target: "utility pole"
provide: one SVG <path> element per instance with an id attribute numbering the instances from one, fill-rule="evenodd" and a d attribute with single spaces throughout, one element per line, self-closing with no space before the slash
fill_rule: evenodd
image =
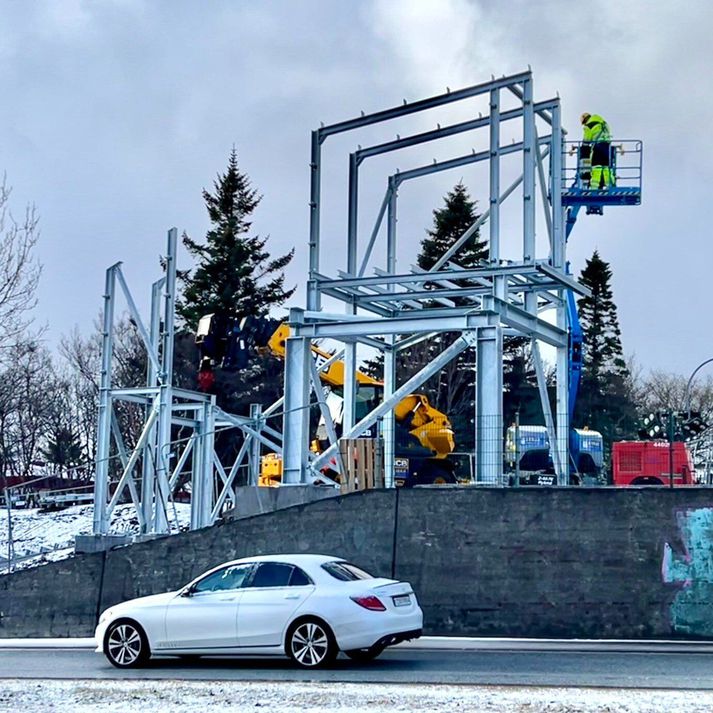
<path id="1" fill-rule="evenodd" d="M 13 538 L 12 529 L 12 514 L 11 509 L 12 509 L 10 493 L 10 488 L 6 486 L 5 491 L 6 504 L 8 523 L 8 550 L 7 548 L 8 573 L 12 572 L 12 567 L 14 556 Z"/>
<path id="2" fill-rule="evenodd" d="M 669 440 L 669 487 L 674 488 L 673 460 L 674 461 L 673 455 L 675 422 L 675 414 L 673 410 L 669 410 L 669 426 L 668 430 Z"/>

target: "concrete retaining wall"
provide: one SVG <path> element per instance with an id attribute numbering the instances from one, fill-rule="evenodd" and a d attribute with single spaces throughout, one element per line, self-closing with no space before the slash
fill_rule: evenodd
<path id="1" fill-rule="evenodd" d="M 259 553 L 322 552 L 345 557 L 376 573 L 412 582 L 425 612 L 426 631 L 431 634 L 593 638 L 713 638 L 713 491 L 705 489 L 521 489 L 424 489 L 366 492 L 310 503 L 193 532 L 88 555 L 0 577 L 0 637 L 91 635 L 99 611 L 124 599 L 177 588 L 206 569 L 225 560 Z"/>

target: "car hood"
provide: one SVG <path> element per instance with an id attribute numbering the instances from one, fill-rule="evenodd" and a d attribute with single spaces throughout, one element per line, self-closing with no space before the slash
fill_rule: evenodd
<path id="1" fill-rule="evenodd" d="M 167 604 L 178 595 L 178 591 L 174 591 L 164 593 L 146 596 L 126 601 L 110 607 L 113 615 L 122 611 L 137 608 L 143 608 L 153 606 L 159 606 Z"/>

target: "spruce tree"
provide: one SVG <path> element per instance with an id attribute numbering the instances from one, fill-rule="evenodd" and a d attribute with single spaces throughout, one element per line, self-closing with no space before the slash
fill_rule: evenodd
<path id="1" fill-rule="evenodd" d="M 234 318 L 248 315 L 263 317 L 282 304 L 293 294 L 294 289 L 284 289 L 284 270 L 293 257 L 294 250 L 276 258 L 271 257 L 266 247 L 267 238 L 251 235 L 252 217 L 262 198 L 251 185 L 249 178 L 239 170 L 236 151 L 234 147 L 230 154 L 226 171 L 218 176 L 212 191 L 202 190 L 211 225 L 203 243 L 184 235 L 183 244 L 196 261 L 195 270 L 179 274 L 183 289 L 176 308 L 186 330 L 177 340 L 176 353 L 177 364 L 176 375 L 182 386 L 196 389 L 198 364 L 197 354 L 192 345 L 194 332 L 200 318 L 211 313 Z M 217 371 L 215 387 L 218 404 L 227 411 L 247 416 L 250 403 L 271 403 L 281 395 L 283 365 L 276 357 L 254 354 L 246 368 L 236 372 Z"/>
<path id="2" fill-rule="evenodd" d="M 40 452 L 49 464 L 56 466 L 60 474 L 72 467 L 80 464 L 82 459 L 82 448 L 78 434 L 71 427 L 63 426 L 58 426 L 49 433 L 47 437 L 47 444 Z"/>
<path id="3" fill-rule="evenodd" d="M 611 287 L 612 269 L 595 250 L 591 259 L 587 260 L 580 277 L 580 282 L 591 290 L 591 297 L 583 297 L 578 300 L 578 310 L 583 333 L 583 360 L 579 396 L 575 409 L 574 426 L 587 426 L 603 433 L 608 451 L 612 441 L 633 436 L 636 426 L 635 405 L 631 402 L 629 385 L 630 377 L 624 357 L 617 311 Z"/>
<path id="4" fill-rule="evenodd" d="M 437 261 L 479 217 L 476 211 L 476 203 L 469 195 L 464 183 L 460 182 L 445 196 L 445 205 L 441 208 L 433 211 L 433 228 L 427 231 L 428 237 L 423 240 L 417 260 L 419 267 L 429 270 Z M 459 250 L 454 260 L 462 267 L 467 268 L 476 267 L 481 260 L 487 259 L 488 249 L 485 241 L 480 241 L 480 233 L 478 229 Z"/>
<path id="5" fill-rule="evenodd" d="M 604 392 L 611 378 L 626 378 L 628 374 L 623 354 L 617 311 L 610 284 L 612 276 L 611 266 L 602 259 L 596 249 L 591 259 L 587 260 L 580 278 L 581 283 L 592 291 L 591 297 L 583 297 L 578 300 L 578 308 L 584 336 L 583 375 L 587 377 Z"/>
<path id="6" fill-rule="evenodd" d="M 183 294 L 177 305 L 177 312 L 189 330 L 194 330 L 201 316 L 211 313 L 234 317 L 241 315 L 266 316 L 271 307 L 282 305 L 295 291 L 284 288 L 284 270 L 293 257 L 294 250 L 273 259 L 266 249 L 267 238 L 248 235 L 252 226 L 251 216 L 262 199 L 251 185 L 248 177 L 238 169 L 236 149 L 232 149 L 226 170 L 214 183 L 214 192 L 202 191 L 211 225 L 202 244 L 183 234 L 183 244 L 196 261 L 196 268 L 191 272 L 179 274 L 183 285 Z"/>
<path id="7" fill-rule="evenodd" d="M 458 450 L 472 447 L 474 431 L 472 421 L 475 393 L 475 350 L 471 348 L 464 351 L 438 373 L 425 382 L 419 391 L 426 394 L 435 407 L 447 414 L 452 423 Z M 478 219 L 477 204 L 470 196 L 464 184 L 460 182 L 445 196 L 443 206 L 433 211 L 433 224 L 422 241 L 417 259 L 418 266 L 429 270 L 437 261 Z M 400 384 L 425 366 L 458 337 L 458 333 L 444 333 L 399 353 L 397 368 L 397 379 Z M 475 232 L 453 257 L 453 261 L 463 268 L 467 269 L 476 267 L 489 256 L 486 242 L 481 240 L 479 230 Z"/>

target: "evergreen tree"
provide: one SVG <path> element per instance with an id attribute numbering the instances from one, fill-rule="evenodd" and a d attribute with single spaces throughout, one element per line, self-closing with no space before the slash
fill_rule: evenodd
<path id="1" fill-rule="evenodd" d="M 602 259 L 596 250 L 591 259 L 587 260 L 579 280 L 592 291 L 591 297 L 583 297 L 577 302 L 583 334 L 583 354 L 582 375 L 574 419 L 574 426 L 587 426 L 603 433 L 608 449 L 612 441 L 633 436 L 636 428 L 636 409 L 630 398 L 631 390 L 628 385 L 631 379 L 623 354 L 617 311 L 611 287 L 612 270 L 609 264 Z"/>
<path id="2" fill-rule="evenodd" d="M 188 333 L 178 337 L 176 352 L 176 380 L 183 386 L 195 389 L 198 368 L 196 351 L 192 343 L 192 335 L 201 316 L 212 313 L 235 318 L 246 315 L 267 316 L 270 310 L 283 304 L 295 291 L 284 287 L 284 270 L 293 257 L 294 250 L 273 259 L 266 248 L 267 238 L 249 235 L 252 227 L 252 216 L 261 199 L 246 175 L 239 170 L 236 152 L 233 147 L 225 173 L 218 175 L 213 192 L 202 191 L 211 225 L 202 244 L 184 234 L 183 244 L 196 261 L 195 270 L 179 274 L 183 288 L 177 311 Z M 256 355 L 252 357 L 248 366 L 238 372 L 220 372 L 216 374 L 215 388 L 218 404 L 226 410 L 236 414 L 247 415 L 250 403 L 272 403 L 282 394 L 281 382 L 282 364 L 276 357 Z"/>
<path id="3" fill-rule="evenodd" d="M 584 336 L 584 345 L 583 374 L 602 390 L 606 390 L 606 385 L 611 378 L 627 378 L 628 374 L 621 343 L 621 335 L 616 307 L 610 285 L 612 274 L 609 264 L 602 260 L 596 249 L 591 259 L 587 261 L 580 278 L 581 283 L 592 291 L 591 297 L 583 297 L 578 300 L 578 308 Z"/>
<path id="4" fill-rule="evenodd" d="M 445 196 L 445 205 L 441 208 L 433 211 L 434 222 L 432 229 L 427 231 L 428 237 L 423 240 L 417 260 L 419 267 L 429 270 L 437 261 L 478 218 L 475 201 L 471 199 L 465 186 L 460 182 Z M 486 260 L 488 256 L 488 249 L 485 241 L 480 241 L 480 233 L 478 229 L 459 250 L 454 260 L 462 267 L 467 268 L 476 267 L 481 260 Z"/>
<path id="5" fill-rule="evenodd" d="M 204 243 L 199 243 L 184 234 L 182 242 L 198 264 L 192 273 L 181 273 L 180 278 L 183 284 L 183 293 L 176 310 L 187 328 L 192 331 L 202 316 L 213 312 L 228 316 L 247 315 L 266 316 L 271 307 L 282 305 L 295 291 L 284 289 L 284 270 L 293 257 L 293 250 L 273 260 L 266 249 L 267 238 L 248 237 L 252 224 L 251 217 L 261 199 L 246 175 L 239 171 L 235 147 L 232 149 L 226 170 L 214 183 L 214 193 L 204 190 L 203 194 L 211 224 Z"/>
<path id="6" fill-rule="evenodd" d="M 49 434 L 46 447 L 40 451 L 49 464 L 56 466 L 60 473 L 65 471 L 74 466 L 79 465 L 82 461 L 82 447 L 78 435 L 70 427 L 62 426 L 58 426 Z"/>
<path id="7" fill-rule="evenodd" d="M 419 391 L 425 394 L 435 407 L 447 414 L 452 423 L 458 450 L 472 448 L 474 437 L 473 417 L 475 393 L 475 349 L 469 348 L 423 384 Z M 478 218 L 476 201 L 472 199 L 463 183 L 459 182 L 445 197 L 443 207 L 433 210 L 433 226 L 422 241 L 417 263 L 422 269 L 430 269 L 438 260 Z M 458 337 L 458 333 L 443 333 L 399 353 L 397 365 L 397 382 L 402 383 L 426 365 Z M 489 256 L 486 241 L 481 241 L 479 230 L 477 230 L 452 258 L 462 268 L 468 269 L 476 267 Z"/>
<path id="8" fill-rule="evenodd" d="M 447 414 L 454 428 L 457 450 L 471 450 L 474 446 L 474 410 L 476 373 L 475 348 L 466 350 L 419 388 L 437 408 Z M 472 199 L 463 183 L 459 182 L 445 197 L 443 207 L 433 210 L 433 225 L 422 242 L 417 262 L 422 269 L 430 269 L 478 218 L 476 201 Z M 523 424 L 542 422 L 538 391 L 533 384 L 534 374 L 529 356 L 528 338 L 512 337 L 504 341 L 504 425 L 510 425 L 516 411 L 520 411 Z M 458 333 L 444 333 L 400 352 L 397 361 L 397 382 L 402 383 L 426 365 L 458 337 Z M 453 257 L 453 262 L 466 269 L 477 267 L 487 260 L 489 253 L 486 240 L 481 240 L 478 229 Z M 376 378 L 381 378 L 383 371 L 383 361 L 379 358 L 367 363 L 367 367 Z M 450 298 L 457 304 L 467 304 L 464 299 Z"/>

